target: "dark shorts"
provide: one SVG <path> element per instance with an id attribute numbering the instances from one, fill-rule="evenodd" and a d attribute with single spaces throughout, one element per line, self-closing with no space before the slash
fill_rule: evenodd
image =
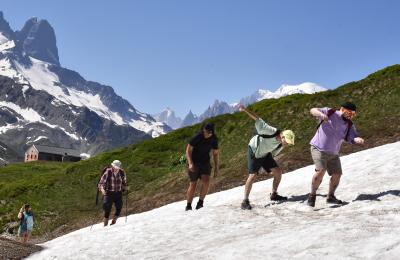
<path id="1" fill-rule="evenodd" d="M 194 165 L 194 171 L 192 171 L 188 170 L 188 175 L 191 182 L 196 181 L 201 178 L 201 175 L 206 175 L 210 176 L 212 167 L 211 166 L 209 163 L 204 163 L 206 164 L 200 164 Z"/>
<path id="2" fill-rule="evenodd" d="M 277 163 L 273 158 L 272 154 L 268 153 L 265 157 L 259 158 L 255 158 L 254 154 L 250 146 L 248 148 L 247 160 L 248 158 L 248 168 L 249 174 L 258 173 L 261 167 L 266 171 L 269 173 L 272 171 L 271 169 L 279 167 Z"/>

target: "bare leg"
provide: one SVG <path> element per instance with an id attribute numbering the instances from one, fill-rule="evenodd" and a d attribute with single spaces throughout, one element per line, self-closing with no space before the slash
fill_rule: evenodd
<path id="1" fill-rule="evenodd" d="M 324 168 L 323 170 L 320 170 L 316 171 L 312 179 L 312 183 L 311 194 L 314 195 L 315 195 L 323 179 L 325 172 Z"/>
<path id="2" fill-rule="evenodd" d="M 209 181 L 210 176 L 208 175 L 201 175 L 202 185 L 200 195 L 200 200 L 204 200 L 205 196 L 207 195 L 210 183 L 210 179 Z"/>
<path id="3" fill-rule="evenodd" d="M 282 171 L 281 168 L 277 167 L 272 169 L 272 174 L 274 177 L 272 187 L 272 191 L 273 193 L 277 193 L 277 190 L 281 180 L 282 175 Z"/>
<path id="4" fill-rule="evenodd" d="M 249 197 L 250 191 L 251 193 L 252 186 L 257 177 L 258 176 L 254 173 L 251 174 L 250 173 L 246 182 L 245 187 L 244 199 L 248 199 Z"/>
<path id="5" fill-rule="evenodd" d="M 28 235 L 29 234 L 25 233 L 22 238 L 22 243 L 26 244 L 28 239 Z"/>
<path id="6" fill-rule="evenodd" d="M 188 188 L 187 193 L 187 202 L 191 204 L 194 196 L 195 190 L 196 192 L 197 181 L 191 181 Z"/>
<path id="7" fill-rule="evenodd" d="M 332 174 L 330 181 L 329 188 L 328 197 L 334 195 L 335 191 L 339 184 L 341 176 L 341 174 Z"/>

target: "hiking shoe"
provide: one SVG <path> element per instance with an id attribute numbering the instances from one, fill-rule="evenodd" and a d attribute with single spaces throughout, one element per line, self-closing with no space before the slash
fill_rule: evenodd
<path id="1" fill-rule="evenodd" d="M 116 224 L 117 218 L 118 217 L 114 217 L 112 220 L 110 225 L 112 225 Z"/>
<path id="2" fill-rule="evenodd" d="M 316 194 L 312 194 L 310 193 L 308 197 L 308 199 L 307 204 L 312 207 L 315 207 L 316 198 Z"/>
<path id="3" fill-rule="evenodd" d="M 326 202 L 330 204 L 343 204 L 343 201 L 338 199 L 333 195 L 329 196 L 328 195 Z"/>
<path id="4" fill-rule="evenodd" d="M 246 210 L 251 210 L 252 208 L 248 199 L 245 199 L 241 204 L 241 209 Z"/>
<path id="5" fill-rule="evenodd" d="M 192 206 L 190 204 L 186 206 L 185 211 L 187 211 L 192 210 Z"/>
<path id="6" fill-rule="evenodd" d="M 270 200 L 275 201 L 282 201 L 287 200 L 287 197 L 281 196 L 276 192 L 272 192 L 274 193 L 271 193 L 270 198 Z"/>
<path id="7" fill-rule="evenodd" d="M 197 210 L 203 207 L 203 202 L 204 201 L 200 200 L 197 202 L 196 209 Z"/>

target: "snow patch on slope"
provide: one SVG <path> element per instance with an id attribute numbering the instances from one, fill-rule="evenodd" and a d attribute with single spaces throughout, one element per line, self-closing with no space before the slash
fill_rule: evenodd
<path id="1" fill-rule="evenodd" d="M 53 100 L 53 104 L 57 104 L 58 101 L 78 107 L 86 107 L 101 116 L 114 122 L 118 125 L 129 125 L 139 130 L 147 132 L 152 132 L 157 136 L 164 133 L 164 132 L 160 124 L 156 122 L 147 121 L 146 117 L 147 115 L 138 111 L 137 112 L 142 118 L 143 122 L 136 120 L 128 121 L 121 117 L 119 113 L 111 111 L 109 109 L 101 100 L 101 98 L 99 94 L 94 95 L 65 86 L 62 86 L 57 75 L 49 70 L 51 64 L 32 58 L 30 58 L 32 62 L 32 66 L 28 68 L 18 63 L 16 63 L 17 70 L 21 72 L 22 76 L 28 81 L 29 81 L 31 86 L 36 89 L 45 91 L 56 98 L 58 100 Z"/>
<path id="2" fill-rule="evenodd" d="M 10 49 L 15 47 L 15 44 L 13 40 L 10 40 L 0 32 L 0 52 Z"/>
<path id="3" fill-rule="evenodd" d="M 289 196 L 289 200 L 281 204 L 272 203 L 266 199 L 266 193 L 271 190 L 272 179 L 254 183 L 250 198 L 254 208 L 250 211 L 244 211 L 240 209 L 244 186 L 206 196 L 205 207 L 200 210 L 185 212 L 185 200 L 143 213 L 128 216 L 127 223 L 121 217 L 116 225 L 105 228 L 99 224 L 76 231 L 45 243 L 45 249 L 28 259 L 98 259 L 111 257 L 117 259 L 303 259 L 397 259 L 400 254 L 400 180 L 397 174 L 400 170 L 400 142 L 399 142 L 341 157 L 344 174 L 336 196 L 350 203 L 341 207 L 335 207 L 325 202 L 330 178 L 326 175 L 319 190 L 315 209 L 305 205 L 314 169 L 313 165 L 284 174 L 279 190 L 283 194 Z"/>
<path id="4" fill-rule="evenodd" d="M 42 139 L 48 139 L 48 137 L 44 136 L 39 136 L 34 140 L 28 140 L 33 138 L 31 137 L 27 137 L 28 141 L 27 140 L 26 144 L 33 143 L 34 143 Z"/>
<path id="5" fill-rule="evenodd" d="M 43 119 L 36 111 L 31 108 L 24 109 L 19 106 L 15 104 L 10 102 L 0 101 L 0 106 L 6 107 L 11 109 L 23 117 L 25 121 L 30 122 L 41 122 Z"/>
<path id="6" fill-rule="evenodd" d="M 40 114 L 33 109 L 31 108 L 24 109 L 19 106 L 15 104 L 10 102 L 0 101 L 0 106 L 8 108 L 12 110 L 16 113 L 23 117 L 24 122 L 33 123 L 38 122 L 48 126 L 51 128 L 58 128 L 65 132 L 67 135 L 76 140 L 80 139 L 76 134 L 68 132 L 67 130 L 60 126 L 51 124 L 47 122 L 46 122 L 44 118 L 40 116 Z M 7 125 L 7 126 L 0 127 L 0 132 L 3 133 L 11 129 L 20 128 L 20 126 L 11 125 Z"/>
<path id="7" fill-rule="evenodd" d="M 12 124 L 8 124 L 5 126 L 1 126 L 0 129 L 0 134 L 3 134 L 10 130 L 15 129 L 23 129 L 23 126 Z"/>
<path id="8" fill-rule="evenodd" d="M 2 58 L 4 59 L 0 59 L 0 75 L 8 77 L 14 79 L 17 83 L 24 84 L 29 84 L 29 83 L 18 71 L 14 69 L 9 59 L 10 58 Z"/>

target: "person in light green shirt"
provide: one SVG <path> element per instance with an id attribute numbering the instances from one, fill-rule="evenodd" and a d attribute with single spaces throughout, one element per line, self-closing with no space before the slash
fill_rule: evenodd
<path id="1" fill-rule="evenodd" d="M 257 131 L 256 135 L 252 137 L 248 145 L 248 165 L 249 175 L 245 185 L 244 198 L 240 208 L 250 210 L 252 207 L 249 200 L 249 196 L 253 184 L 261 168 L 262 168 L 269 173 L 272 173 L 274 177 L 270 199 L 276 201 L 287 200 L 287 197 L 284 197 L 278 194 L 277 190 L 280 182 L 281 181 L 282 171 L 274 159 L 282 150 L 286 145 L 294 145 L 294 141 L 295 137 L 294 133 L 290 130 L 281 131 L 278 129 L 269 125 L 261 118 L 241 105 L 239 111 L 244 112 L 251 118 L 255 120 L 255 127 Z"/>

